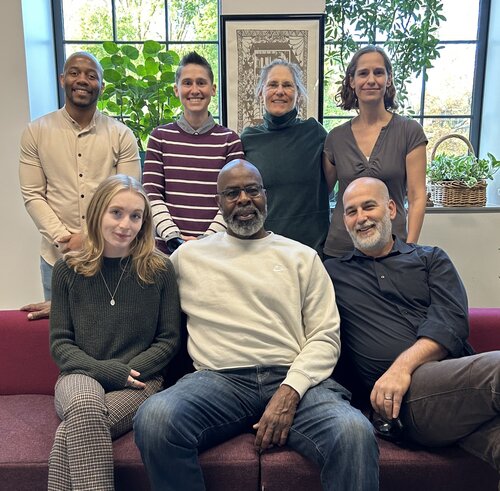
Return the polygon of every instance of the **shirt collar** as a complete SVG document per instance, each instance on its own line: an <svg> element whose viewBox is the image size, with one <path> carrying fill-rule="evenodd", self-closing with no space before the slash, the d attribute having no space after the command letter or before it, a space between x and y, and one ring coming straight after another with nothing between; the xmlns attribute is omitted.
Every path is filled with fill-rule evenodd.
<svg viewBox="0 0 500 491"><path fill-rule="evenodd" d="M67 110L65 104L62 109L62 113L64 117L67 121L71 123L71 125L79 131L88 131L95 127L96 123L96 119L98 116L99 112L96 107L96 109L94 113L91 121L88 126L82 129L78 122L71 117Z"/></svg>
<svg viewBox="0 0 500 491"><path fill-rule="evenodd" d="M408 244L397 237L393 235L394 243L392 248L390 252L385 257L400 254L407 254L415 250L415 246L412 244ZM340 258L341 261L344 262L350 261L354 257L368 258L373 259L373 257L365 254L355 247L354 249Z"/></svg>
<svg viewBox="0 0 500 491"><path fill-rule="evenodd" d="M192 128L192 127L188 122L182 113L177 122L178 126L184 131L189 134L193 135L202 134L206 133L213 128L216 124L210 112L207 119L200 128L196 129Z"/></svg>

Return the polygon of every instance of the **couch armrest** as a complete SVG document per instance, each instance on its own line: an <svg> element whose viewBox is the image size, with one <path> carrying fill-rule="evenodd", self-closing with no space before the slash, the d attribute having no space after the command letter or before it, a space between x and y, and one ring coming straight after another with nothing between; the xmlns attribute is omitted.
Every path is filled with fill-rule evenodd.
<svg viewBox="0 0 500 491"><path fill-rule="evenodd" d="M14 310L0 310L0 357L2 369L0 379L0 394L4 395L11 394L53 394L54 385L58 375L58 369L51 357L49 351L49 323L48 319L28 321L26 312Z"/></svg>
<svg viewBox="0 0 500 491"><path fill-rule="evenodd" d="M500 308L469 308L470 332L469 341L475 351L479 353L489 351L500 350Z"/></svg>

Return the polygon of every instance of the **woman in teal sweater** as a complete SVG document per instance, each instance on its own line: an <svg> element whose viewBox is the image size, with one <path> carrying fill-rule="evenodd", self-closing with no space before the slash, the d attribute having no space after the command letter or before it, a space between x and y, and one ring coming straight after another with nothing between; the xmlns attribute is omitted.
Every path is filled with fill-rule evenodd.
<svg viewBox="0 0 500 491"><path fill-rule="evenodd" d="M50 343L51 353L61 372L55 387L56 410L62 421L57 430L49 461L49 490L114 490L112 440L131 429L133 416L141 403L163 387L161 372L176 352L179 342L180 307L175 273L169 259L155 249L151 209L143 187L130 176L116 175L108 178L98 187L87 209L87 233L83 248L58 261L54 268L52 287L53 291L50 324Z"/></svg>
<svg viewBox="0 0 500 491"><path fill-rule="evenodd" d="M265 110L263 124L245 128L241 135L246 159L255 165L262 175L268 198L268 215L265 226L269 230L298 241L315 249L321 254L329 226L329 204L328 189L322 166L322 154L326 131L313 117L306 120L298 118L297 104L306 94L300 69L297 65L278 59L273 61L262 69L256 92L257 97L262 98Z"/></svg>

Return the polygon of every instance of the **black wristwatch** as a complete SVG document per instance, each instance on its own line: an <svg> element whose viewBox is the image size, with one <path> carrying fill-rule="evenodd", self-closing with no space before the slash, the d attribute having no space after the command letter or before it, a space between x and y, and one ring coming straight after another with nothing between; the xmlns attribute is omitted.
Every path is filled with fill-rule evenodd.
<svg viewBox="0 0 500 491"><path fill-rule="evenodd" d="M166 241L166 246L168 254L172 254L177 248L185 242L184 240L178 237L173 238Z"/></svg>

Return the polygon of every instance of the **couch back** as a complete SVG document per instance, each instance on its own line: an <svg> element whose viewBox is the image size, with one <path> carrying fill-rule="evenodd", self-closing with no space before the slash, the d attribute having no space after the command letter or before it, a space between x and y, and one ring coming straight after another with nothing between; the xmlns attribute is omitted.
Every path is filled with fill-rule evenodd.
<svg viewBox="0 0 500 491"><path fill-rule="evenodd" d="M55 382L58 375L58 368L50 356L48 335L49 327L48 319L33 321L27 321L27 312L15 311L0 311L0 366L2 367L0 379L0 394L53 394Z"/></svg>
<svg viewBox="0 0 500 491"><path fill-rule="evenodd" d="M53 390L58 374L58 369L50 355L48 337L49 323L47 319L32 321L27 321L26 312L5 310L0 312L0 394L53 394ZM470 312L470 336L469 341L477 352L500 350L500 308L472 308ZM174 383L178 378L192 369L192 363L186 351L185 332L181 349L167 369L167 385Z"/></svg>

